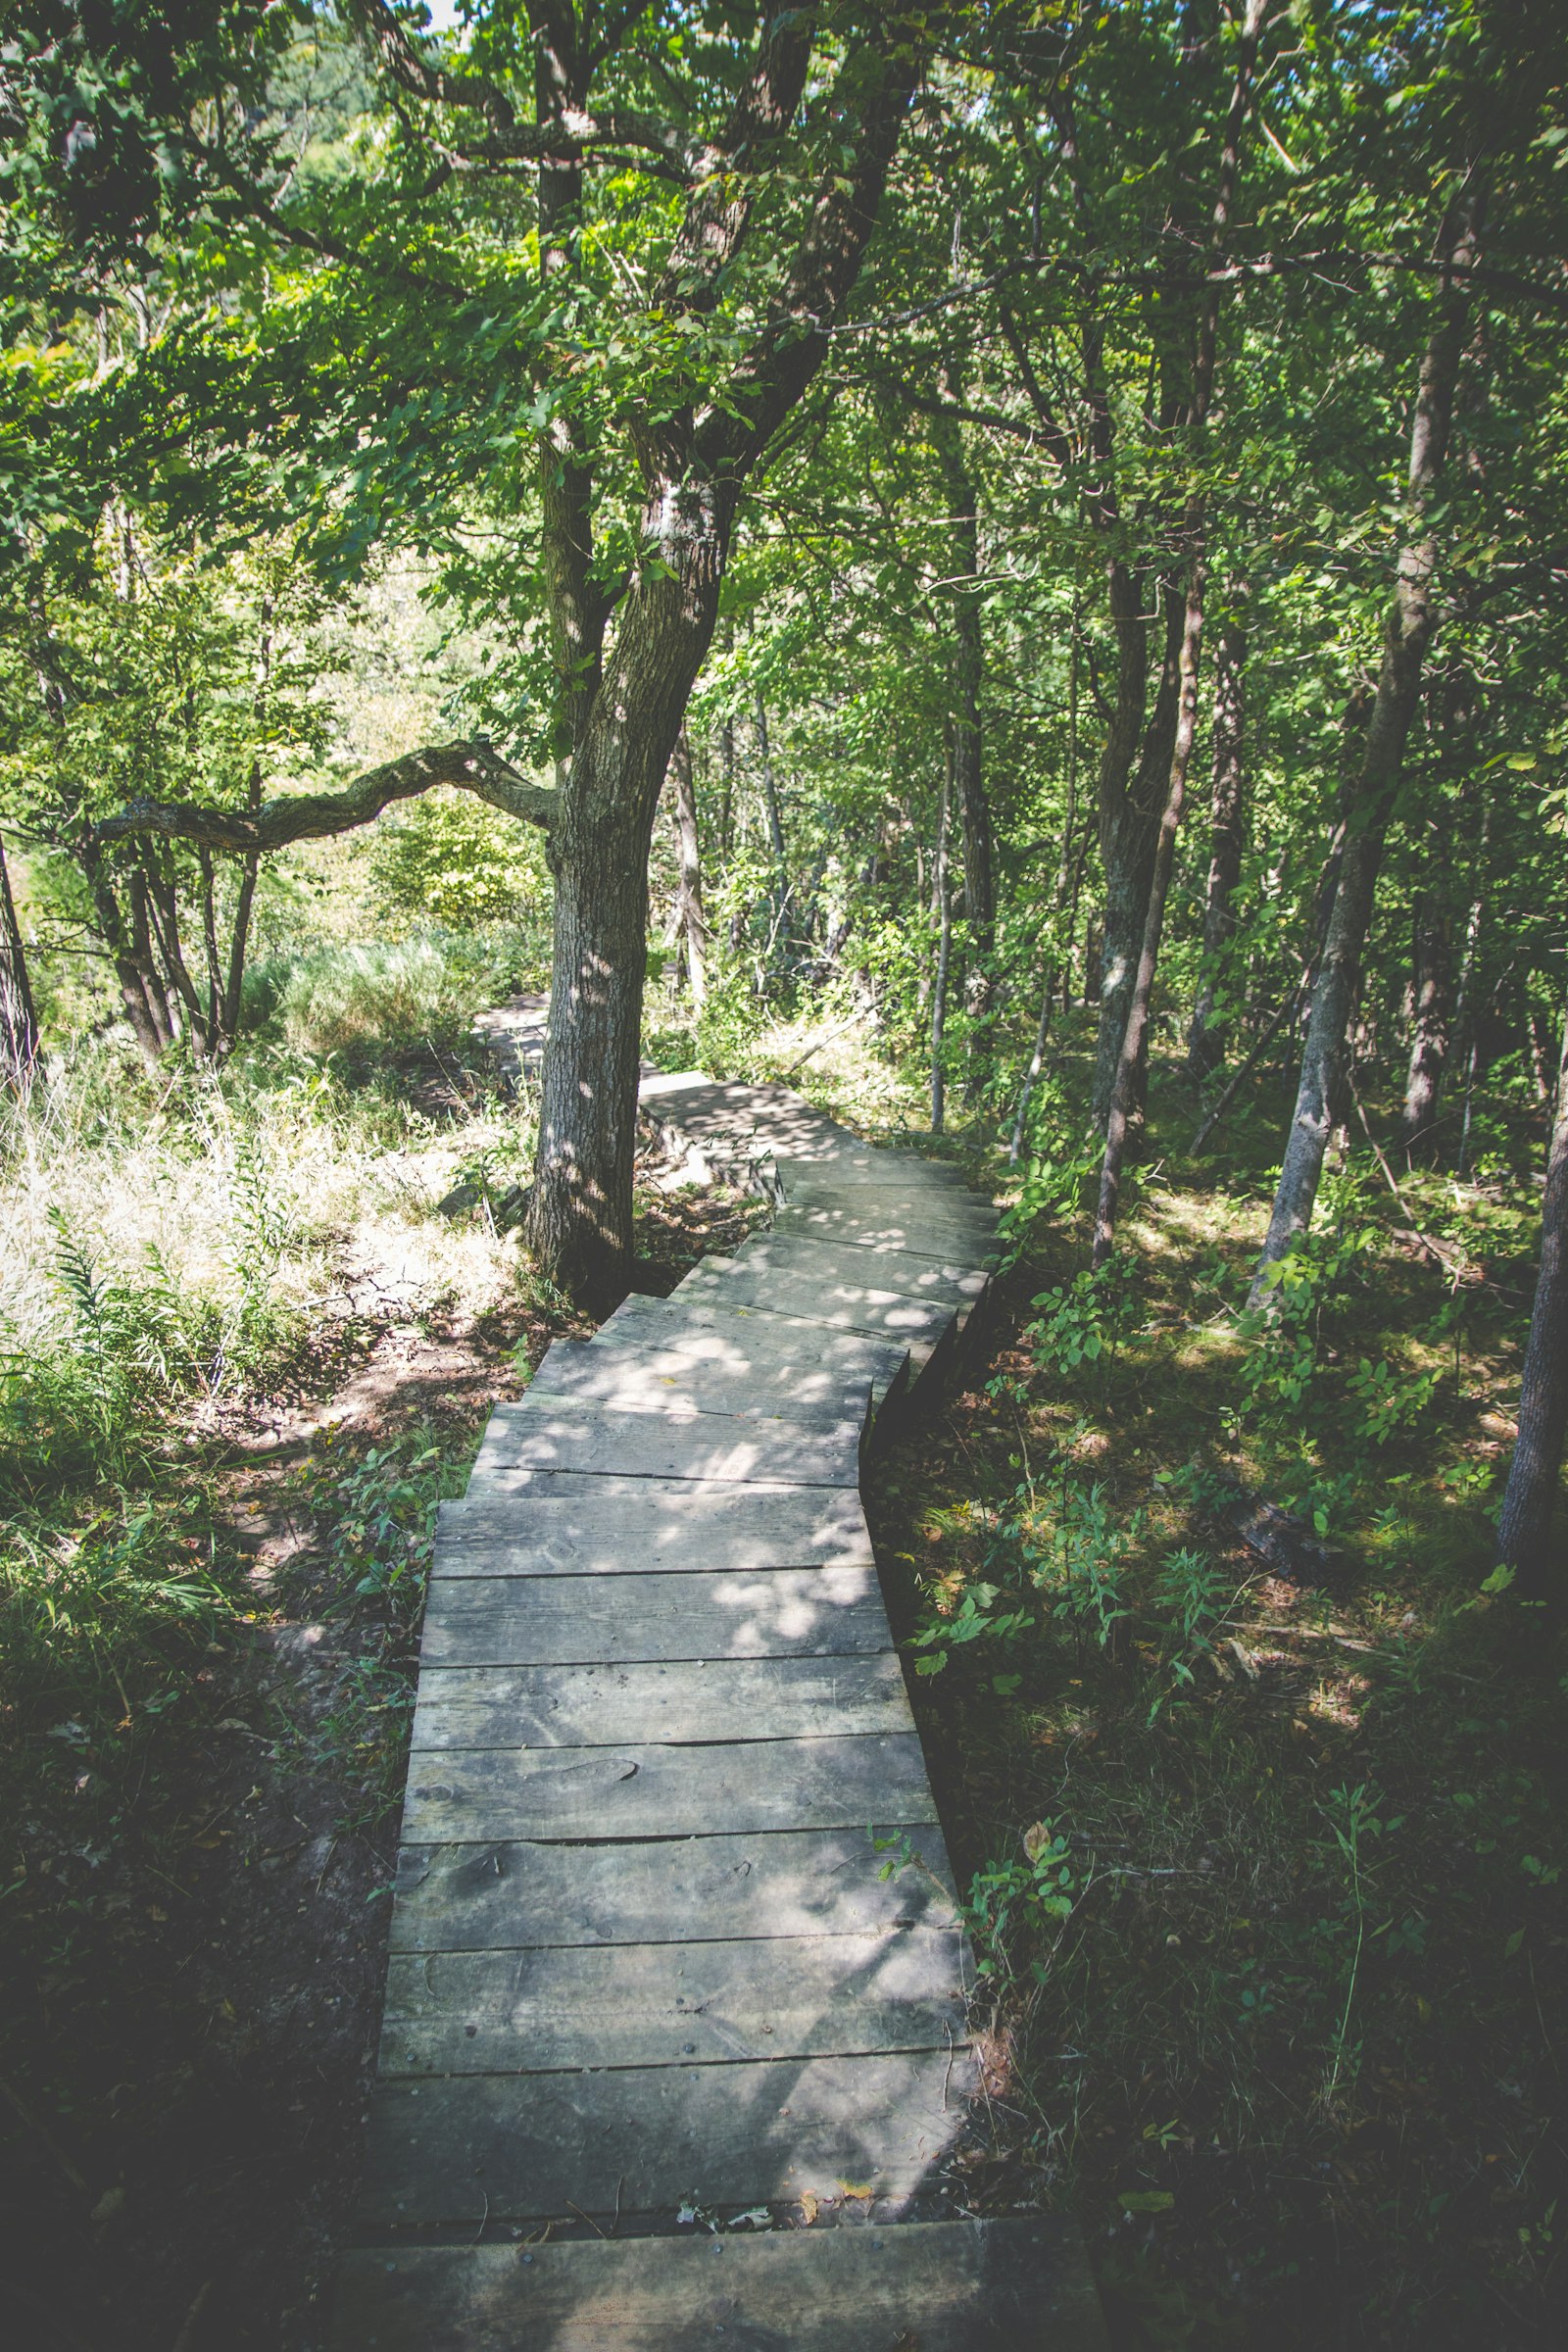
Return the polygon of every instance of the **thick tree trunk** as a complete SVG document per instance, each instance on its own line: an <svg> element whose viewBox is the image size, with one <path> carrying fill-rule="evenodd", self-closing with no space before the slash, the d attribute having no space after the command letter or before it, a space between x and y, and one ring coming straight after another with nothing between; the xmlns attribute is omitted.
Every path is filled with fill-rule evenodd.
<svg viewBox="0 0 1568 2352"><path fill-rule="evenodd" d="M1399 780L1404 746L1420 690L1422 666L1437 621L1432 588L1438 554L1427 517L1446 450L1468 309L1464 274L1478 257L1481 199L1478 173L1472 173L1444 237L1446 268L1431 333L1421 365L1412 432L1404 540L1399 554L1395 597L1388 615L1379 681L1366 732L1340 876L1313 996L1295 1111L1263 1250L1249 1298L1255 1308L1269 1297L1268 1271L1310 1224L1329 1137L1336 1119L1347 1037L1389 820Z"/></svg>
<svg viewBox="0 0 1568 2352"><path fill-rule="evenodd" d="M592 1311L607 1312L625 1295L630 1273L633 1165L647 926L648 861L656 808L695 679L711 638L733 514L733 487L691 477L655 483L644 513L644 535L662 557L631 591L589 720L575 750L548 850L557 881L549 1046L542 1067L540 1143L528 1222L529 1242L560 1285Z"/></svg>
<svg viewBox="0 0 1568 2352"><path fill-rule="evenodd" d="M1440 1094L1449 1050L1452 1002L1452 961L1446 914L1436 895L1425 891L1418 896L1414 913L1413 995L1410 1053L1401 1127L1401 1142L1408 1156L1432 1157L1435 1148L1434 1130Z"/></svg>
<svg viewBox="0 0 1568 2352"><path fill-rule="evenodd" d="M1203 978L1190 1023L1187 1073L1199 1085L1222 1064L1229 1047L1229 1021L1215 1010L1224 962L1236 926L1234 904L1246 842L1246 723L1245 691L1247 583L1234 584L1217 640L1212 726L1212 784L1209 861L1203 924Z"/></svg>
<svg viewBox="0 0 1568 2352"><path fill-rule="evenodd" d="M20 928L4 848L0 840L0 1080L19 1093L26 1088L40 1059L39 1030L29 979L25 948Z"/></svg>
<svg viewBox="0 0 1568 2352"><path fill-rule="evenodd" d="M1524 1592L1539 1592L1545 1580L1552 1521L1568 1426L1568 1024L1564 1025L1544 1200L1542 1251L1522 1377L1517 1438L1497 1531L1497 1559L1513 1569Z"/></svg>
<svg viewBox="0 0 1568 2352"><path fill-rule="evenodd" d="M724 368L722 399L710 390L677 412L629 403L628 422L645 490L637 558L617 601L613 645L605 649L609 602L593 573L591 455L585 423L563 446L553 429L543 454L544 531L569 763L552 819L549 853L557 883L551 1011L541 1073L541 1126L527 1235L542 1268L590 1311L612 1307L628 1287L640 1018L646 963L647 863L659 795L697 673L712 638L738 489L827 358L829 329L855 282L924 57L902 20L892 29L872 11L835 87L844 97L844 150L816 191L807 225L746 348ZM793 122L812 61L814 12L783 10L761 16L753 70L738 92L723 134L729 169L706 169L689 195L653 306L691 320L710 314L753 220L755 155ZM580 41L582 11L531 9L538 122L564 129L585 105L595 57ZM545 280L579 268L580 166L547 157L538 171L541 267Z"/></svg>
<svg viewBox="0 0 1568 2352"><path fill-rule="evenodd" d="M673 808L677 836L679 881L669 935L684 941L689 991L695 1006L700 1010L707 999L706 956L708 934L704 913L700 836L691 749L686 729L682 724L669 764L668 779L673 787Z"/></svg>

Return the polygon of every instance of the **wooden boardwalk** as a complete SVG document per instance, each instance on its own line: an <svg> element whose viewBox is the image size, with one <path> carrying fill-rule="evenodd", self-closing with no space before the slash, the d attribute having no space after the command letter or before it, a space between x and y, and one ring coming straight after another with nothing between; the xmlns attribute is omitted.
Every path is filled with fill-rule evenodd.
<svg viewBox="0 0 1568 2352"><path fill-rule="evenodd" d="M334 2352L674 2352L714 2343L723 2352L947 2352L1101 2343L1098 2304L1071 2230L1036 2217L981 2224L956 2218L946 2171L970 2127L969 1962L946 1853L858 1492L862 1454L940 1378L994 1261L996 1215L941 1167L864 1144L783 1090L650 1077L644 1100L712 1163L758 1168L780 1200L773 1229L691 1273L668 1299L631 1298L590 1342L552 1346L524 1398L494 1412L463 1502L442 1506L427 1612L363 2197L338 2282Z"/></svg>

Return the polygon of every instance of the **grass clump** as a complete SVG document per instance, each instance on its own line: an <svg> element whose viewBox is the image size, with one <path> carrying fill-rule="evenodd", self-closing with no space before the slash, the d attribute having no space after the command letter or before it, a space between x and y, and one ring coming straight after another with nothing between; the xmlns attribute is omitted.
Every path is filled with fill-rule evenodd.
<svg viewBox="0 0 1568 2352"><path fill-rule="evenodd" d="M357 1064L429 1046L454 1047L464 1038L476 1013L520 986L521 949L516 933L498 924L469 933L426 932L389 941L323 942L268 957L255 966L247 988L247 1013L256 1026L278 1037L289 1050L325 1061L337 1056Z"/></svg>

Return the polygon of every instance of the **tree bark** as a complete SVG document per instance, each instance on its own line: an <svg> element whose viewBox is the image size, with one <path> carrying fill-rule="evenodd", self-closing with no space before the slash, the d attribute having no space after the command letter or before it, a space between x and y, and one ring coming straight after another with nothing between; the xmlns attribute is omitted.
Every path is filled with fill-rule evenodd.
<svg viewBox="0 0 1568 2352"><path fill-rule="evenodd" d="M945 1033L952 948L952 899L950 854L953 758L949 747L940 806L934 878L934 893L938 922L938 950L931 998L931 1131L940 1136L944 1130L946 1083L944 1061Z"/></svg>
<svg viewBox="0 0 1568 2352"><path fill-rule="evenodd" d="M1568 1023L1564 1024L1543 1208L1542 1250L1522 1376L1517 1437L1497 1531L1497 1561L1515 1570L1520 1590L1533 1594L1544 1587L1548 1565L1550 1535L1568 1425Z"/></svg>
<svg viewBox="0 0 1568 2352"><path fill-rule="evenodd" d="M0 840L0 1078L15 1092L25 1091L40 1059L40 1038L24 945L20 928L3 842Z"/></svg>
<svg viewBox="0 0 1568 2352"><path fill-rule="evenodd" d="M1206 494L1200 477L1190 491L1184 524L1189 563L1177 664L1178 686L1166 791L1152 863L1138 961L1108 1106L1092 1263L1102 1266L1113 1248L1121 1180L1131 1135L1143 1109L1152 992L1197 725L1199 668L1202 639L1207 561ZM1209 223L1208 252L1212 266L1222 252L1232 211L1265 0L1248 0ZM1194 349L1189 420L1197 458L1200 456L1213 394L1218 347L1219 288L1212 282L1204 292Z"/></svg>
<svg viewBox="0 0 1568 2352"><path fill-rule="evenodd" d="M965 1006L971 1023L966 1092L972 1102L983 1089L991 1066L995 981L996 908L994 831L985 786L982 701L985 662L981 608L977 496L956 418L939 416L936 435L945 480L956 576L953 588L954 667L950 716L953 808L958 823L964 879L964 906L969 950L964 987ZM944 370L944 393L951 398L954 390Z"/></svg>
<svg viewBox="0 0 1568 2352"><path fill-rule="evenodd" d="M1152 993L1179 828L1184 808L1186 778L1197 729L1197 684L1203 622L1204 562L1200 547L1195 551L1186 601L1180 665L1180 699L1167 793L1154 851L1140 950L1107 1114L1092 1264L1103 1265L1113 1247L1121 1182L1130 1139L1141 1103L1140 1076L1147 1064L1147 1044Z"/></svg>
<svg viewBox="0 0 1568 2352"><path fill-rule="evenodd" d="M1209 865L1206 885L1203 932L1203 978L1191 1019L1186 1069L1193 1083L1201 1084L1221 1066L1229 1047L1229 1022L1215 1010L1225 957L1236 929L1234 903L1246 843L1246 717L1245 695L1247 583L1233 584L1217 641L1212 724L1212 781Z"/></svg>
<svg viewBox="0 0 1568 2352"><path fill-rule="evenodd" d="M1400 1138L1407 1156L1432 1157L1435 1147L1433 1128L1449 1048L1452 1000L1452 962L1446 913L1435 893L1420 891L1414 907L1411 1040Z"/></svg>
<svg viewBox="0 0 1568 2352"><path fill-rule="evenodd" d="M670 760L668 777L673 786L673 811L676 823L679 876L675 906L671 916L670 937L684 941L688 983L694 1005L700 1010L707 999L706 956L708 934L704 913L700 836L690 742L683 723Z"/></svg>
<svg viewBox="0 0 1568 2352"><path fill-rule="evenodd" d="M1269 1289L1267 1273L1310 1224L1329 1137L1335 1122L1348 1027L1390 816L1398 784L1404 747L1420 689L1423 661L1437 624L1433 586L1438 552L1428 516L1445 461L1468 313L1466 276L1479 256L1482 197L1478 172L1470 172L1444 227L1445 271L1418 380L1407 481L1405 523L1394 597L1387 619L1379 679L1359 763L1343 860L1313 996L1295 1109L1266 1238L1250 1294L1251 1306L1264 1304Z"/></svg>
<svg viewBox="0 0 1568 2352"><path fill-rule="evenodd" d="M529 1240L558 1284L601 1315L624 1297L629 1275L641 1011L646 963L649 850L657 805L693 684L711 637L734 510L733 486L668 478L654 485L642 523L659 557L629 600L584 732L576 746L548 847L556 888L549 1047L542 1063L540 1143L528 1222Z"/></svg>

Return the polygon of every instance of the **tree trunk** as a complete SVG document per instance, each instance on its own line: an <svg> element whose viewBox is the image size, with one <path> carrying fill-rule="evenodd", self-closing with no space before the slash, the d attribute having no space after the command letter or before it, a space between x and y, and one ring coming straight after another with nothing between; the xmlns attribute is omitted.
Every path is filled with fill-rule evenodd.
<svg viewBox="0 0 1568 2352"><path fill-rule="evenodd" d="M629 1285L640 1021L646 964L647 866L658 798L697 673L712 638L738 491L828 357L830 328L855 283L924 57L902 19L893 29L868 11L862 45L850 49L859 73L833 85L846 94L839 167L819 184L800 242L747 347L724 365L722 398L706 394L679 410L627 403L645 501L630 578L617 596L614 641L605 649L610 605L594 574L592 456L585 424L562 410L567 444L551 429L542 456L543 530L569 763L551 824L549 854L557 881L550 1024L541 1070L540 1136L526 1230L541 1268L591 1312L612 1307ZM752 221L754 152L789 131L812 65L814 13L784 10L762 16L753 70L736 96L725 134L732 168L706 171L688 198L652 306L689 319L710 315ZM575 158L571 122L586 106L595 54L580 39L584 11L552 7L531 10L538 123L564 131L567 156ZM580 269L580 164L546 155L538 171L541 271L546 281Z"/></svg>
<svg viewBox="0 0 1568 2352"><path fill-rule="evenodd" d="M1166 798L1156 841L1139 957L1107 1114L1092 1264L1103 1265L1113 1247L1121 1182L1129 1142L1141 1103L1141 1075L1147 1066L1147 1045L1152 994L1178 833L1185 804L1186 779L1197 730L1197 685L1203 620L1204 564L1201 548L1195 551L1185 607L1180 664L1180 698Z"/></svg>
<svg viewBox="0 0 1568 2352"><path fill-rule="evenodd" d="M995 979L996 912L994 832L985 787L982 703L985 658L981 609L977 494L964 456L960 430L955 418L944 415L937 419L937 440L944 470L954 552L954 671L950 713L952 801L959 831L964 880L964 903L969 952L963 996L971 1026L966 1093L972 1102L984 1088L992 1060ZM943 384L948 397L956 397L944 369Z"/></svg>
<svg viewBox="0 0 1568 2352"><path fill-rule="evenodd" d="M1212 727L1212 785L1209 860L1203 924L1203 978L1191 1020L1187 1058L1188 1077L1200 1085L1221 1066L1229 1047L1229 1021L1215 1009L1225 958L1237 926L1233 906L1246 843L1245 609L1249 587L1240 581L1234 584L1217 641Z"/></svg>
<svg viewBox="0 0 1568 2352"><path fill-rule="evenodd" d="M755 702L755 722L759 761L769 849L773 859L781 905L787 886L786 852L776 775L771 756L770 741L765 706L760 694Z"/></svg>
<svg viewBox="0 0 1568 2352"><path fill-rule="evenodd" d="M1449 1050L1452 996L1452 962L1446 915L1435 893L1418 893L1414 913L1413 993L1410 1052L1400 1138L1407 1156L1432 1157L1435 1147L1433 1131L1442 1083Z"/></svg>
<svg viewBox="0 0 1568 2352"><path fill-rule="evenodd" d="M1113 1247L1120 1187L1130 1138L1143 1111L1152 993L1197 726L1199 664L1201 651L1207 562L1207 514L1204 488L1195 479L1183 523L1189 561L1176 663L1178 684L1171 730L1168 777L1154 853L1138 963L1108 1106L1093 1257L1095 1267L1104 1264ZM1230 220L1265 0L1248 0L1209 223L1208 251L1211 265L1219 262ZM1189 418L1195 456L1200 459L1215 382L1220 295L1212 274L1201 301L1193 358Z"/></svg>
<svg viewBox="0 0 1568 2352"><path fill-rule="evenodd" d="M735 764L735 731L732 719L726 717L719 728L720 761L720 804L717 832L719 858L727 866L733 845L733 814Z"/></svg>
<svg viewBox="0 0 1568 2352"><path fill-rule="evenodd" d="M931 1000L931 1128L934 1136L943 1133L945 1116L945 1091L944 1043L952 943L952 904L950 850L953 759L950 746L941 798L935 864L934 891L939 927L937 960Z"/></svg>
<svg viewBox="0 0 1568 2352"><path fill-rule="evenodd" d="M706 1000L706 953L708 934L704 913L700 836L690 742L683 723L670 759L668 777L674 788L673 805L677 835L679 878L670 937L684 939L689 989L694 1005L700 1010Z"/></svg>
<svg viewBox="0 0 1568 2352"><path fill-rule="evenodd" d="M661 557L632 590L585 729L575 749L548 849L557 884L548 1051L542 1063L540 1142L528 1221L529 1242L561 1287L594 1312L607 1313L624 1295L629 1282L640 1030L647 941L648 862L656 808L695 679L711 638L733 514L734 487L691 476L653 484L643 520L645 538Z"/></svg>
<svg viewBox="0 0 1568 2352"><path fill-rule="evenodd" d="M1446 456L1468 310L1465 275L1478 257L1481 203L1478 173L1471 173L1446 226L1444 277L1436 301L1436 318L1421 365L1412 432L1404 532L1377 687L1356 780L1351 818L1312 1004L1295 1110L1269 1225L1249 1298L1255 1308L1268 1297L1267 1273L1310 1223L1328 1142L1336 1118L1347 1038L1391 810L1397 790L1403 752L1420 688L1422 664L1437 622L1432 587L1438 553L1429 522L1429 510Z"/></svg>
<svg viewBox="0 0 1568 2352"><path fill-rule="evenodd" d="M1527 1592L1539 1592L1546 1576L1550 1533L1568 1425L1568 1023L1564 1024L1543 1208L1542 1251L1522 1376L1517 1437L1497 1531L1497 1559L1515 1570L1520 1588Z"/></svg>
<svg viewBox="0 0 1568 2352"><path fill-rule="evenodd" d="M40 1039L35 1007L30 986L24 943L20 929L3 844L0 840L0 1077L15 1093L25 1090L40 1059Z"/></svg>
<svg viewBox="0 0 1568 2352"><path fill-rule="evenodd" d="M1158 792L1168 772L1176 710L1182 606L1162 581L1156 593L1165 617L1164 656L1152 712L1145 725L1150 623L1141 610L1144 580L1114 559L1108 568L1108 589L1118 652L1116 697L1102 753L1098 782L1099 826L1104 892L1100 949L1099 1018L1093 1097L1094 1116L1102 1123L1107 1114L1140 952L1158 829Z"/></svg>
<svg viewBox="0 0 1568 2352"><path fill-rule="evenodd" d="M1015 1166L1021 1157L1033 1093L1043 1069L1055 995L1056 969L1054 961L1048 961L1042 992L1033 1048L1020 1093L1009 1141L1008 1163Z"/></svg>

